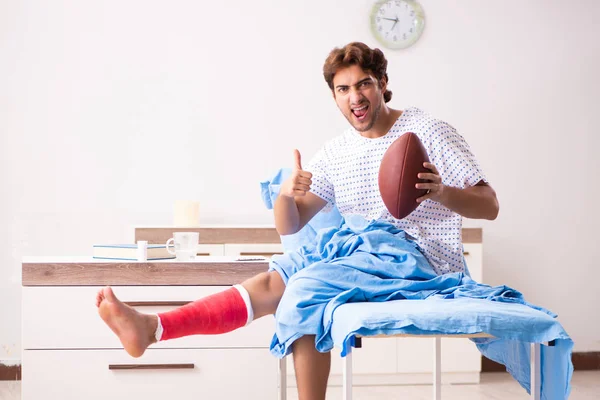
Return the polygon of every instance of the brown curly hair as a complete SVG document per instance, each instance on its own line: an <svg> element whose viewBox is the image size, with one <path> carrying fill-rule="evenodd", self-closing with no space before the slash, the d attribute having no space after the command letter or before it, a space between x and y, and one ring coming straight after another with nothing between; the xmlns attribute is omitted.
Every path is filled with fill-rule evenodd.
<svg viewBox="0 0 600 400"><path fill-rule="evenodd" d="M335 48L331 51L324 64L323 69L323 75L330 89L334 91L333 83L333 79L336 72L340 69L354 65L358 65L364 70L373 74L381 86L382 82L388 82L387 67L387 61L382 51L377 48L372 49L365 44L360 42L352 42L341 48ZM384 93L384 100L387 104L392 98L392 92L386 89Z"/></svg>

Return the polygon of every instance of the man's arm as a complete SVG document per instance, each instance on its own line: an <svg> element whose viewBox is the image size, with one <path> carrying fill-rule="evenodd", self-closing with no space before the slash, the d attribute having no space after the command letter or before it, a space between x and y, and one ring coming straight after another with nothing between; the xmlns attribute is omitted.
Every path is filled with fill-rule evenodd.
<svg viewBox="0 0 600 400"><path fill-rule="evenodd" d="M277 230L280 235L294 234L304 227L327 203L325 200L310 192L312 173L302 170L300 153L295 149L295 165L290 178L283 183L274 205L275 225Z"/></svg>
<svg viewBox="0 0 600 400"><path fill-rule="evenodd" d="M421 173L417 176L422 179L426 179L432 182L417 184L416 187L422 189L428 189L430 192L416 201L420 202L429 199L439 202L449 209L467 218L493 220L497 218L499 211L499 204L494 189L487 183L480 181L474 186L463 189L444 185L437 169L432 163L425 163L424 166L432 171L432 173Z"/></svg>
<svg viewBox="0 0 600 400"><path fill-rule="evenodd" d="M444 186L441 201L444 206L466 218L495 220L499 212L499 204L494 189L487 183L480 181L477 185L463 189L448 186Z"/></svg>
<svg viewBox="0 0 600 400"><path fill-rule="evenodd" d="M280 194L277 198L274 205L275 225L277 230L280 235L294 234L300 230L326 205L326 201L312 193L308 192L303 196L291 197Z"/></svg>

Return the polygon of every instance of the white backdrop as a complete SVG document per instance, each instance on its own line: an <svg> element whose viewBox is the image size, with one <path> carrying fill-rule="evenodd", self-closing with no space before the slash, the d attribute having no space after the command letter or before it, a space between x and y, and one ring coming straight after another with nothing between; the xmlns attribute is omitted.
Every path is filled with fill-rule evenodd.
<svg viewBox="0 0 600 400"><path fill-rule="evenodd" d="M226 2L172 1L38 1L0 2L0 232L0 360L7 362L20 360L20 260L23 255L89 255L93 243L132 241L134 226L170 226L174 201L182 198L201 202L201 221L206 224L272 224L272 216L261 203L258 184L281 166L291 166L294 146L307 161L325 140L347 128L321 75L322 64L330 49L355 40L376 46L368 27L369 0L355 0L282 2L230 0ZM505 2L461 1L459 7L453 2L421 0L428 22L419 43L405 51L387 51L393 108L417 106L452 124L467 139L499 195L501 210L496 222L465 221L465 225L484 227L484 281L490 284L506 284L522 291L530 301L553 309L575 341L575 351L600 351L600 330L597 248L599 160L594 157L600 141L592 125L599 105L600 35L600 3L592 0Z"/></svg>

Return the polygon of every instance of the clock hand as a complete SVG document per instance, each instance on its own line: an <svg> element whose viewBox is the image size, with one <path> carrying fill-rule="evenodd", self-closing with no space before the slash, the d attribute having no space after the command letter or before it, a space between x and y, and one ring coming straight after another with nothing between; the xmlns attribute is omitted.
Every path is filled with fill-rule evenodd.
<svg viewBox="0 0 600 400"><path fill-rule="evenodd" d="M398 19L396 18L397 19L383 18L381 19L388 20L398 22Z"/></svg>

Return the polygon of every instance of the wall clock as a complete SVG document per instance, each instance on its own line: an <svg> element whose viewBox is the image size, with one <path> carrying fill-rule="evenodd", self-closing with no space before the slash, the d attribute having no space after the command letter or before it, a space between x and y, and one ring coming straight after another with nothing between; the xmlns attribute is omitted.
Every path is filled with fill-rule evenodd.
<svg viewBox="0 0 600 400"><path fill-rule="evenodd" d="M391 49L401 49L409 47L417 41L423 32L425 24L425 16L421 5L415 0L379 0L373 6L370 17L371 19L371 30L376 39L384 46Z"/></svg>

